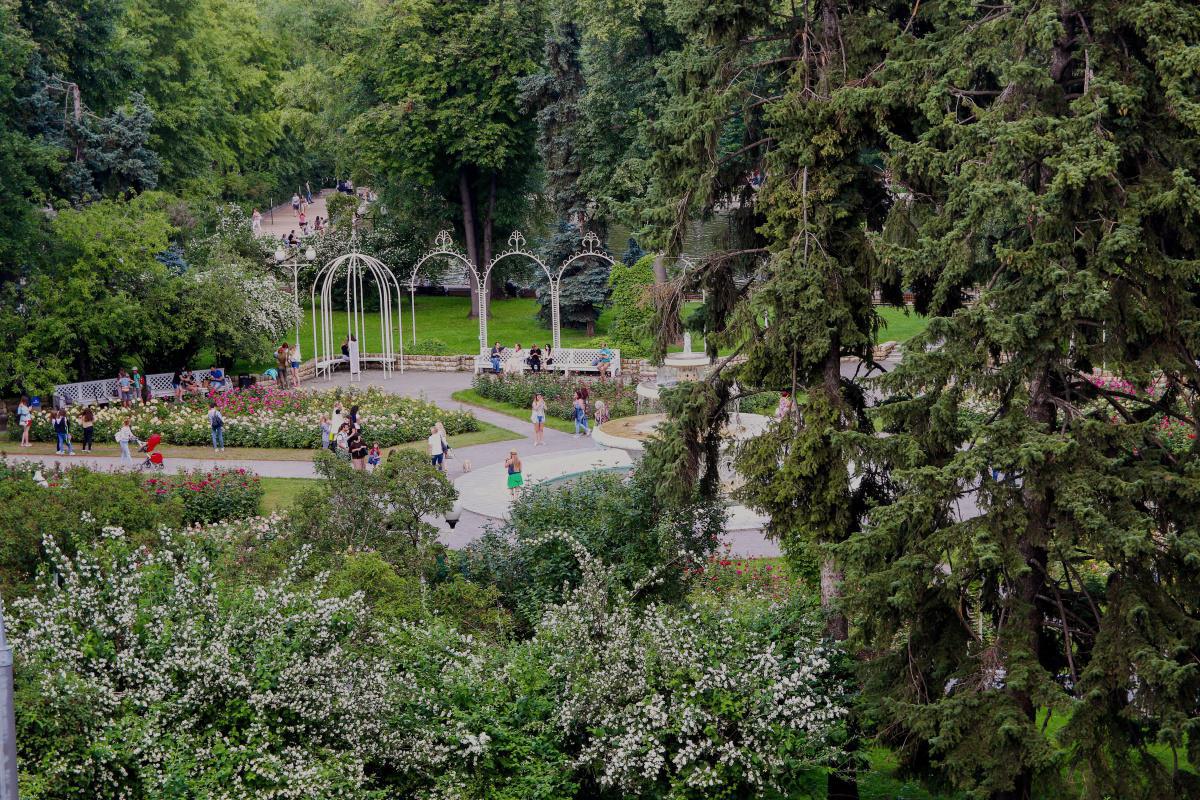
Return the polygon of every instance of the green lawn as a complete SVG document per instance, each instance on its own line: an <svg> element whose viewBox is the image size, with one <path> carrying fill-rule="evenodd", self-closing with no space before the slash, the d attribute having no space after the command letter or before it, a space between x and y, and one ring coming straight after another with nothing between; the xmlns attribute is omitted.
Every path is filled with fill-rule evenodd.
<svg viewBox="0 0 1200 800"><path fill-rule="evenodd" d="M264 495L260 502L260 513L265 514L284 511L291 507L296 498L315 479L303 478L287 478L267 477L260 479L264 490Z"/></svg>
<svg viewBox="0 0 1200 800"><path fill-rule="evenodd" d="M474 354L478 348L478 322L467 316L471 299L464 296L417 296L416 301L416 342L438 339L445 344L450 354ZM551 341L551 331L537 320L538 303L533 298L492 300L488 336L491 341L501 341L507 348L518 342L526 349L534 342L545 345ZM902 341L925 328L925 317L890 307L880 307L879 312L886 323L880 334L880 341ZM378 351L381 341L380 315L375 311L364 315L365 333L362 344L363 351ZM407 297L399 319L394 315L394 324L402 324L405 351L411 353L414 342L412 327L413 317ZM301 351L305 358L313 357L313 328L311 311L305 311L301 328ZM348 320L345 312L334 311L333 318L335 349L339 347L348 330ZM564 328L560 334L563 346L578 345L590 341L583 330ZM273 361L263 360L251 363L238 361L233 366L234 372L259 372L273 365ZM607 333L610 313L607 309L596 323L596 338L602 338ZM684 314L699 306L698 302L685 303ZM212 359L203 355L196 362L206 366ZM701 342L695 341L694 348L700 350Z"/></svg>

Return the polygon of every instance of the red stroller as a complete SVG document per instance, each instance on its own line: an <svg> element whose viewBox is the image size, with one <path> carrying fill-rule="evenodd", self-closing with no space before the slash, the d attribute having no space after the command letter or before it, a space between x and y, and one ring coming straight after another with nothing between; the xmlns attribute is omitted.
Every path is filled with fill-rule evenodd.
<svg viewBox="0 0 1200 800"><path fill-rule="evenodd" d="M139 448L139 452L147 453L147 457L140 467L144 470L151 469L162 471L164 468L164 459L161 452L155 452L155 449L161 441L161 436L157 433L153 433L148 438Z"/></svg>

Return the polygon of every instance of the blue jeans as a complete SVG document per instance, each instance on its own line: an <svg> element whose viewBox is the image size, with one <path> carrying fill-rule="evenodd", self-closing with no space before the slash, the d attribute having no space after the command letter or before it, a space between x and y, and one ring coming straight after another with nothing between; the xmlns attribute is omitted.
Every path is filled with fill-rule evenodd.
<svg viewBox="0 0 1200 800"><path fill-rule="evenodd" d="M577 435L582 427L584 433L586 434L590 433L588 425L588 421L585 413L581 410L576 410L574 419L575 431Z"/></svg>
<svg viewBox="0 0 1200 800"><path fill-rule="evenodd" d="M212 441L214 449L224 449L225 445L223 426L219 427L213 427L211 430Z"/></svg>
<svg viewBox="0 0 1200 800"><path fill-rule="evenodd" d="M73 449L69 433L56 433L57 439L57 451L61 452L65 450L69 453L73 453Z"/></svg>

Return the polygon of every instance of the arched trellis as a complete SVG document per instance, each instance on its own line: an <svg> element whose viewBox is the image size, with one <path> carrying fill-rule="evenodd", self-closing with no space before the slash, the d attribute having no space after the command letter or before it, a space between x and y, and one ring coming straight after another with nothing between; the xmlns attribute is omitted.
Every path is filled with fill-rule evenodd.
<svg viewBox="0 0 1200 800"><path fill-rule="evenodd" d="M340 273L344 272L346 285L347 331L360 346L365 346L364 280L368 275L374 279L380 306L380 349L378 354L365 356L363 360L375 360L380 362L386 376L391 374L397 355L400 363L400 371L404 370L402 337L397 350L393 322L393 292L395 296L397 327L402 324L402 298L400 285L390 268L374 257L356 252L351 252L331 260L319 270L314 279L310 295L313 321L314 351L317 373L330 377L342 354L334 348L332 294L332 288ZM358 374L352 368L351 381Z"/></svg>
<svg viewBox="0 0 1200 800"><path fill-rule="evenodd" d="M454 259L463 264L474 281L479 303L479 341L481 354L488 352L489 344L487 321L488 315L488 288L492 271L501 260L515 256L523 256L536 263L546 276L550 287L551 304L552 348L560 348L561 329L560 304L561 281L568 268L577 261L586 258L599 258L614 266L617 262L603 250L599 238L591 231L583 237L580 250L569 257L560 264L557 271L552 271L538 255L525 246L526 240L521 232L515 230L509 237L508 248L491 259L481 275L469 258L454 246L450 233L444 230L436 236L434 248L427 252L415 263L410 276L409 285L414 340L416 339L415 316L415 294L417 277L420 269L429 259L440 256Z"/></svg>

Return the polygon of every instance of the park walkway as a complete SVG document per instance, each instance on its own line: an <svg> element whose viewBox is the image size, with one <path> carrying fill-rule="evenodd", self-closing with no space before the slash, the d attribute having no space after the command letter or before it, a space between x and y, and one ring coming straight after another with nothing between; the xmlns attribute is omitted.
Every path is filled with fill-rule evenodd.
<svg viewBox="0 0 1200 800"><path fill-rule="evenodd" d="M263 215L260 236L268 237L277 241L283 236L294 230L297 237L302 237L297 214L292 210L290 195L283 203L270 209L260 210ZM326 202L327 197L336 190L330 189L322 189L314 193L313 203L306 208L305 212L310 228L318 216L328 221L328 212Z"/></svg>
<svg viewBox="0 0 1200 800"><path fill-rule="evenodd" d="M447 466L450 479L455 481L464 475L463 465L469 460L472 467L472 484L484 476L493 476L497 488L504 485L506 474L503 465L511 450L516 449L522 459L537 459L550 454L572 457L598 453L605 450L589 439L546 428L543 447L533 447L533 423L490 410L460 403L452 398L453 392L470 388L472 375L464 372L408 372L385 378L381 372L363 372L363 381L350 384L348 373L338 373L330 380L311 380L303 387L319 390L351 386L364 389L375 386L395 394L428 400L443 408L469 410L480 420L518 434L523 438L456 448ZM163 449L169 471L245 467L263 477L314 478L316 474L311 461L299 461L173 458L168 444ZM448 547L461 548L480 536L507 512L499 494L496 508L486 515L464 510L456 529L450 530L442 519L430 519L440 530L439 540ZM44 465L80 465L103 471L122 469L118 457L37 455L23 454L15 446L7 455L14 462L38 462ZM781 555L778 544L766 539L759 529L728 530L725 539L734 554L745 557Z"/></svg>

